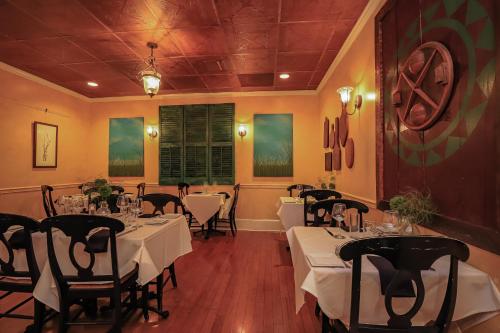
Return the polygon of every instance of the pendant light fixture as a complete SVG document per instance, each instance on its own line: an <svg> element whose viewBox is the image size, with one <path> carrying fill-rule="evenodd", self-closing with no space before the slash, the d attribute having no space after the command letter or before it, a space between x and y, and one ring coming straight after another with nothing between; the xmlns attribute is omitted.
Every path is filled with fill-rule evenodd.
<svg viewBox="0 0 500 333"><path fill-rule="evenodd" d="M158 46L157 43L152 42L148 42L147 47L151 49L151 53L149 57L145 61L148 66L143 70L139 74L139 79L143 82L143 86L145 91L151 98L158 93L160 86L161 75L162 74L158 73L153 52Z"/></svg>

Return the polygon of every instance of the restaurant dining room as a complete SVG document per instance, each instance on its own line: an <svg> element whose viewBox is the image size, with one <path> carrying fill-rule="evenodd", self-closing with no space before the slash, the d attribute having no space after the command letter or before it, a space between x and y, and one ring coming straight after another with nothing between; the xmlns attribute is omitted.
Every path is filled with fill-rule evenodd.
<svg viewBox="0 0 500 333"><path fill-rule="evenodd" d="M128 332L141 333L500 333L500 0L0 0L0 333Z"/></svg>

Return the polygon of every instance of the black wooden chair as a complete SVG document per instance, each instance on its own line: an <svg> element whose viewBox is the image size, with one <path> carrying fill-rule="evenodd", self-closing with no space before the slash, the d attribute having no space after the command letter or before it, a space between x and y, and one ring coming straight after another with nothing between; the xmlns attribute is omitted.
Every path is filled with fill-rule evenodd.
<svg viewBox="0 0 500 333"><path fill-rule="evenodd" d="M137 190L138 190L137 194L137 198L139 198L145 195L145 190L146 184L144 182L137 184Z"/></svg>
<svg viewBox="0 0 500 333"><path fill-rule="evenodd" d="M184 209L185 214L188 220L188 224L190 228L193 221L193 216L191 212L187 209L182 201L187 194L188 196L190 186L189 184L184 182L180 182L179 184L178 182L178 196L181 200L182 205Z"/></svg>
<svg viewBox="0 0 500 333"><path fill-rule="evenodd" d="M314 220L308 220L307 216L309 212L309 208L311 204L310 201L316 201L325 200L333 197L334 198L339 199L343 196L340 193L332 190L317 189L319 190L308 190L300 192L300 198L304 198L304 225L307 226L311 224L314 224Z"/></svg>
<svg viewBox="0 0 500 333"><path fill-rule="evenodd" d="M351 302L349 329L345 326L343 322L337 319L333 321L333 331L337 333L405 333L443 333L447 331L453 315L456 300L458 273L458 260L465 261L469 258L469 250L466 244L457 240L441 237L426 236L408 237L384 237L364 239L350 242L346 244L340 249L339 254L342 260L347 261L353 260L352 271L352 279ZM362 259L363 255L374 255L382 257L391 263L395 270L394 274L385 292L385 306L389 319L386 325L379 325L367 324L359 322L361 288L360 287ZM419 311L424 301L425 295L425 289L421 276L421 271L430 269L433 263L438 259L445 256L450 256L450 266L445 296L440 310L436 319L425 326L416 326L412 324L412 319ZM392 301L398 288L406 281L416 286L416 298L412 307L405 314L396 314L392 306ZM322 332L331 332L330 320L323 315Z"/></svg>
<svg viewBox="0 0 500 333"><path fill-rule="evenodd" d="M217 227L217 223L221 222L224 223L229 223L232 235L234 236L237 231L237 227L235 217L236 210L239 196L240 184L236 184L233 188L234 192L233 196L233 200L231 204L230 211L229 211L227 219L223 218L224 219L216 219L216 229ZM226 192L219 192L219 194L224 194L227 201L231 196Z"/></svg>
<svg viewBox="0 0 500 333"><path fill-rule="evenodd" d="M32 240L32 233L39 230L39 223L32 219L24 216L0 213L0 241L6 251L7 256L0 259L0 290L6 292L0 296L1 300L12 294L19 293L32 294L40 275L39 269L36 260ZM32 320L35 322L25 331L30 331L41 332L45 316L45 306L31 296L0 314L0 318L11 318ZM34 299L34 315L32 316L12 313L16 310L31 300ZM13 265L16 254L22 255L20 251L24 252L23 256L25 256L28 270L19 270ZM12 227L22 227L11 233L8 241L5 237L8 229Z"/></svg>
<svg viewBox="0 0 500 333"><path fill-rule="evenodd" d="M108 217L92 215L63 215L45 219L41 225L41 230L47 233L47 251L50 268L55 280L59 296L59 333L65 333L70 325L88 325L111 324L113 332L120 332L123 321L122 305L128 307L125 313L137 308L137 300L136 281L138 277L138 266L120 278L117 255L116 234L124 230L124 226L121 221ZM70 321L69 314L70 305L77 304L83 305L82 300L93 300L104 297L110 299L113 306L113 316L111 321L75 321L77 317ZM91 230L102 227L109 232L109 245L111 274L95 274L94 269L96 254L88 243L87 238ZM70 262L77 273L69 275L61 271L54 244L53 233L54 229L60 229L65 236L70 238L69 253ZM76 244L83 245L90 259L88 267L82 267L75 253ZM128 291L129 295L122 301L121 294Z"/></svg>
<svg viewBox="0 0 500 333"><path fill-rule="evenodd" d="M292 197L293 197L293 190L298 190L296 189L300 186L302 186L302 188L301 192L308 190L310 190L314 189L314 186L306 184L294 184L287 187L287 191L289 192L289 196ZM300 193L299 194L300 196Z"/></svg>
<svg viewBox="0 0 500 333"><path fill-rule="evenodd" d="M56 216L57 214L52 197L53 187L48 185L41 185L41 187L43 206L47 217Z"/></svg>
<svg viewBox="0 0 500 333"><path fill-rule="evenodd" d="M360 202L352 200L344 199L325 199L312 204L309 207L309 213L314 214L313 226L319 226L326 223L330 223L330 226L337 227L345 227L345 225L339 225L335 219L332 219L331 222L325 221L325 217L326 213L332 215L333 206L337 203L341 203L345 205L347 209L356 209L358 214L360 218L359 223L360 231L363 227L363 214L369 213L369 208L364 204Z"/></svg>
<svg viewBox="0 0 500 333"><path fill-rule="evenodd" d="M85 182L87 183L83 183L78 186L78 189L80 189L82 194L85 194L85 190L86 191L91 188L95 187L95 182Z"/></svg>
<svg viewBox="0 0 500 333"><path fill-rule="evenodd" d="M173 203L174 207L174 213L179 213L179 206L181 209L181 214L185 215L184 207L180 198L174 195L163 193L153 193L142 196L143 202L149 202L155 207L152 214L161 213L162 215L165 214L165 208L169 203Z"/></svg>

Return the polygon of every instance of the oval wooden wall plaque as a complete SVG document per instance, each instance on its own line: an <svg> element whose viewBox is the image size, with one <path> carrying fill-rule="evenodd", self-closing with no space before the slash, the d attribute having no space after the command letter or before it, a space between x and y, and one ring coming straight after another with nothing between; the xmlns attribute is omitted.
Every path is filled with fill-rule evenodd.
<svg viewBox="0 0 500 333"><path fill-rule="evenodd" d="M345 151L345 156L346 164L348 168L352 168L354 163L354 142L352 138L348 138L346 142Z"/></svg>

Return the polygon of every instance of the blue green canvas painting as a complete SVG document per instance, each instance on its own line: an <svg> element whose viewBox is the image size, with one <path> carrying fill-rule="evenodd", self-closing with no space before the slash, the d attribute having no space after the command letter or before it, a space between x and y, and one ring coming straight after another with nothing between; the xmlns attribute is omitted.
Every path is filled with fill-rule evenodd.
<svg viewBox="0 0 500 333"><path fill-rule="evenodd" d="M144 176L144 118L111 118L109 124L109 177L140 177Z"/></svg>
<svg viewBox="0 0 500 333"><path fill-rule="evenodd" d="M254 162L253 168L255 177L289 177L293 176L293 114L254 114Z"/></svg>

